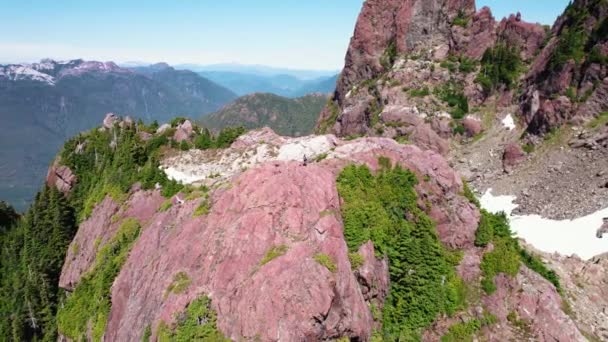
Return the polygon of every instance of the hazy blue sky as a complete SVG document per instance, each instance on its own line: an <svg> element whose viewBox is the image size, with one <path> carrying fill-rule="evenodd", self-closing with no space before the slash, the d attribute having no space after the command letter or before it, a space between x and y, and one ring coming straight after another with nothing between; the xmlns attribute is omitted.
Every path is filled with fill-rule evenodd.
<svg viewBox="0 0 608 342"><path fill-rule="evenodd" d="M342 66L345 52L363 1L357 0L150 0L143 1L125 0L0 0L0 62L29 62L45 57L60 59L81 58L96 60L134 61L207 64L236 62L246 64L262 64L283 67L319 69L338 69ZM512 12L521 11L525 20L550 24L564 9L569 0L477 0L477 7L489 5L498 19Z"/></svg>

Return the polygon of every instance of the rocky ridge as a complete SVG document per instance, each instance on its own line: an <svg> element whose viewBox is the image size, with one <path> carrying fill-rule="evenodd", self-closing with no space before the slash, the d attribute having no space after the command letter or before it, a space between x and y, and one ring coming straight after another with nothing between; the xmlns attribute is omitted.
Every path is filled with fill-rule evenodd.
<svg viewBox="0 0 608 342"><path fill-rule="evenodd" d="M416 188L420 205L437 223L437 233L445 246L463 250L464 257L457 271L466 282L475 283L480 277L479 267L484 250L473 245L479 220L479 210L463 196L463 182L440 154L383 138L364 138L346 142L330 135L295 138L280 137L267 128L242 135L229 149L218 151L186 151L163 161L163 167L170 176L195 185L205 185L211 189L207 197L192 197L185 193L173 196L168 209L158 209L166 202L157 190L144 191L134 185L127 201L120 206L109 197L96 206L90 217L81 224L67 255L60 281L61 286L71 292L95 263L95 255L115 235L123 220L136 218L142 225L142 231L111 289L112 304L104 337L113 340L139 340L148 326L152 327L152 339L158 334L162 322L173 325L176 315L202 294L210 297L218 317L218 327L226 336L236 340L320 340L345 337L368 341L377 325L369 308L370 303L381 306L388 292L388 272L386 260L375 256L373 243L367 243L358 250L364 262L353 270L343 235L343 224L340 213L341 202L336 191L336 176L349 163L366 164L373 170L380 168L377 156L383 156L413 171L421 180ZM526 303L525 309L538 314L533 317L525 316L525 310L519 314L529 323L532 335L541 338L553 337L564 340L583 340L572 320L560 311L561 300L555 287L523 266L517 278L497 278L498 293L487 297L466 314L474 317L482 312L481 306L497 317L500 323L484 328L483 335L504 338L516 338L522 334L507 318L507 314ZM442 336L454 322L453 318L440 318L425 334ZM168 292L176 273L187 274L189 286L181 293ZM335 264L335 271L329 270L314 260L321 253L329 256ZM285 246L283 253L267 262L262 262L268 252L278 246ZM209 212L201 216L193 214L207 200ZM301 309L296 312L292 310L295 304ZM513 305L504 307L505 300Z"/></svg>

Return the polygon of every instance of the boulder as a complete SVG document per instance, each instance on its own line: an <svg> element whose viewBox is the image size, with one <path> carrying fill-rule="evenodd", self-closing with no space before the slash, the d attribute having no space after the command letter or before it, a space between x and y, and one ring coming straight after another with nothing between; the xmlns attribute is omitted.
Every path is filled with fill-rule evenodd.
<svg viewBox="0 0 608 342"><path fill-rule="evenodd" d="M167 123L166 123L164 124L163 124L158 128L156 132L157 134L161 134L165 132L170 129L171 129L171 125Z"/></svg>
<svg viewBox="0 0 608 342"><path fill-rule="evenodd" d="M469 137L474 137L481 133L483 129L482 128L481 122L479 119L469 116L467 116L462 122L463 127L465 128L465 132L468 138Z"/></svg>
<svg viewBox="0 0 608 342"><path fill-rule="evenodd" d="M188 141L191 137L194 131L193 126L190 120L185 120L184 122L179 125L178 126L174 134L173 139L177 142Z"/></svg>
<svg viewBox="0 0 608 342"><path fill-rule="evenodd" d="M509 143L504 149L502 157L503 168L506 172L510 172L525 160L526 155L522 148L519 144L515 143Z"/></svg>
<svg viewBox="0 0 608 342"><path fill-rule="evenodd" d="M60 164L60 162L57 158L49 168L47 172L46 180L46 184L50 187L54 187L61 192L65 194L71 193L70 192L77 181L77 177L72 171L69 167Z"/></svg>
<svg viewBox="0 0 608 342"><path fill-rule="evenodd" d="M120 121L120 118L113 113L107 113L104 118L103 123L103 127L107 128L105 129L110 129L114 127L114 125Z"/></svg>

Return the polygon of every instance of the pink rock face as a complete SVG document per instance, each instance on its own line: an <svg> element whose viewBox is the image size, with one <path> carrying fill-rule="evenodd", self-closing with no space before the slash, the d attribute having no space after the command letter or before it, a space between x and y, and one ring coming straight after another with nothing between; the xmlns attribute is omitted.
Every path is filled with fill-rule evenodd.
<svg viewBox="0 0 608 342"><path fill-rule="evenodd" d="M510 171L521 163L526 157L525 153L520 145L515 143L509 143L505 148L503 154L502 161L503 159L503 167L505 171Z"/></svg>
<svg viewBox="0 0 608 342"><path fill-rule="evenodd" d="M59 286L64 289L73 290L80 280L83 274L90 270L94 264L98 249L110 240L114 235L118 229L118 225L112 223L112 217L118 211L119 207L108 195L101 203L97 205L88 219L81 223L76 235L70 245L59 280Z"/></svg>
<svg viewBox="0 0 608 342"><path fill-rule="evenodd" d="M146 325L173 321L175 312L182 311L190 301L202 294L209 295L218 314L218 327L231 339L251 339L291 341L327 339L348 336L365 339L371 334L372 318L356 279L351 271L339 215L320 215L327 210L339 211L334 173L314 165L303 167L300 162L282 163L276 162L247 172L235 179L233 189L214 194L212 210L208 216L195 219L192 214L199 201L192 201L154 216L138 240L112 289L113 304L105 335L111 340L135 340L140 338ZM165 294L174 274L180 271L187 273L193 284L184 294ZM289 248L285 254L263 265L261 261L271 248L285 244ZM313 259L318 252L330 256L337 268L335 274Z"/></svg>
<svg viewBox="0 0 608 342"><path fill-rule="evenodd" d="M468 117L463 120L462 124L465 129L466 135L469 137L474 137L481 133L482 131L481 121L477 119L469 117Z"/></svg>
<svg viewBox="0 0 608 342"><path fill-rule="evenodd" d="M541 24L528 23L521 20L521 14L518 13L517 15L511 14L508 19L503 19L498 28L498 34L504 43L510 46L516 47L521 51L521 55L524 60L529 60L533 59L541 47L547 35L547 33Z"/></svg>
<svg viewBox="0 0 608 342"><path fill-rule="evenodd" d="M555 287L546 280L523 265L518 275L513 280L502 274L498 275L495 281L497 288L496 292L492 295L483 299L484 305L489 312L496 316L501 327L509 324L507 316L512 313L516 313L517 318L529 326L531 335L538 341L586 341L572 320L561 309L562 300ZM489 332L490 336L496 334L495 338L508 338L508 330L494 327L495 332Z"/></svg>
<svg viewBox="0 0 608 342"><path fill-rule="evenodd" d="M475 0L370 0L365 2L356 25L354 34L347 53L345 66L337 85L338 102L342 102L345 96L352 86L363 80L371 79L385 70L379 58L393 41L398 53L403 54L420 50L428 46L428 42L432 41L439 45L449 45L450 25L444 18L454 19L461 10L466 14L471 14L475 12ZM432 26L433 30L425 29Z"/></svg>
<svg viewBox="0 0 608 342"><path fill-rule="evenodd" d="M364 259L364 263L360 268L355 271L357 276L358 281L361 287L362 294L367 301L376 300L376 304L381 304L377 307L381 307L388 293L389 285L389 280L388 259L379 259L376 257L373 243L370 241L359 248L358 252Z"/></svg>
<svg viewBox="0 0 608 342"><path fill-rule="evenodd" d="M542 134L569 122L580 122L598 115L603 112L608 111L608 90L604 84L608 74L608 70L600 64L589 60L576 62L571 60L558 65L551 63L552 57L559 48L559 40L566 27L573 20L567 12L557 20L552 30L554 36L534 61L524 80L523 93L519 100L520 104L520 113L528 124L528 131L535 134ZM586 0L577 0L572 3L573 8L584 9L588 13L583 26L585 34L592 35L593 30L606 18L608 11L608 4L604 2L598 2ZM595 46L587 47L587 51L594 50L606 56L606 49L608 42L605 36L592 42ZM572 103L563 108L564 101L555 102L554 98L575 94L579 99L583 98L582 104ZM544 104L540 110L536 110L538 99Z"/></svg>
<svg viewBox="0 0 608 342"><path fill-rule="evenodd" d="M467 28L455 27L453 29L453 38L458 49L466 55L467 57L475 59L481 59L486 50L494 45L497 38L496 27L496 22L489 7L484 7L471 18L471 22Z"/></svg>
<svg viewBox="0 0 608 342"><path fill-rule="evenodd" d="M57 160L55 160L52 165L49 169L47 173L46 180L46 184L50 187L54 187L58 190L65 194L68 194L77 181L77 177L73 173L69 167L61 165L60 166Z"/></svg>
<svg viewBox="0 0 608 342"><path fill-rule="evenodd" d="M176 142L180 142L189 140L193 133L194 132L192 122L191 124L190 120L185 120L184 122L177 127L175 132L173 138Z"/></svg>
<svg viewBox="0 0 608 342"><path fill-rule="evenodd" d="M118 230L124 218L134 218L141 222L145 222L150 219L164 200L158 191L154 192L136 191L122 208L108 196L99 204L95 207L90 217L80 224L78 231L68 250L60 278L59 285L63 289L73 290L80 280L83 274L90 270L94 264L97 253L108 241L112 239Z"/></svg>
<svg viewBox="0 0 608 342"><path fill-rule="evenodd" d="M420 181L416 188L420 206L437 224L438 237L446 246L464 251L464 258L456 270L467 281L477 281L483 251L473 246L480 215L478 209L462 196L463 185L460 177L439 153L381 138L363 138L351 141L336 141L327 159L304 166L300 161L287 162L270 160L254 166L213 190L209 199L211 207L208 215L194 217L194 212L203 199L175 201L169 210L157 212L163 200L158 191L146 192L134 186L129 200L120 207L109 198L100 203L80 228L67 256L61 278L61 287L71 290L92 266L98 249L115 235L123 219L133 216L142 224L141 233L111 289L112 305L104 337L108 341L140 340L147 326L151 326L154 336L159 323L175 324L176 316L199 296L208 295L218 316L218 328L232 340L288 341L329 340L344 337L367 341L379 324L373 320L369 305L381 308L390 288L387 259L377 258L371 241L362 245L358 252L363 258L363 264L354 271L350 265L340 212L340 200L336 187L336 178L344 167L351 164L366 164L373 170L379 170L378 156L384 156L415 173ZM535 321L537 336L573 336L577 332L570 321L562 321L562 312L550 313L547 308L559 307L559 299L551 294L549 284L527 275L499 286L499 296L488 299L489 307L502 315L498 304L504 298L517 299L522 308L531 309L528 298L540 298L545 302L540 304L542 316ZM290 141L267 130L261 130L244 136L230 149L237 154L241 145L256 144L256 138L284 144ZM174 276L180 272L186 273L192 283L181 293L168 292ZM314 259L322 253L332 260L336 270L331 270ZM286 252L262 263L270 250L285 245ZM545 330L563 322L561 333ZM534 289L550 294L540 297ZM527 287L532 278L534 287Z"/></svg>
<svg viewBox="0 0 608 342"><path fill-rule="evenodd" d="M430 125L426 124L415 126L409 137L410 140L422 148L428 149L439 153L442 155L446 155L449 150L449 145L447 141L443 139L432 129Z"/></svg>

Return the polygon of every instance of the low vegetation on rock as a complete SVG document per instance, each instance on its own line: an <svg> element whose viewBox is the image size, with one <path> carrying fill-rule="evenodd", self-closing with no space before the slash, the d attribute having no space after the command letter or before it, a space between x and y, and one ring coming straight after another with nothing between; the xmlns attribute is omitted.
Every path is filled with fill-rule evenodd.
<svg viewBox="0 0 608 342"><path fill-rule="evenodd" d="M162 320L157 329L157 336L158 342L178 342L201 341L226 342L230 341L230 339L225 338L222 333L218 330L216 325L217 317L215 312L211 308L211 302L208 297L203 296L189 304L184 313L178 315L176 326L174 329L169 328Z"/></svg>
<svg viewBox="0 0 608 342"><path fill-rule="evenodd" d="M92 341L101 341L104 333L111 305L110 289L122 266L126 261L129 252L140 233L140 223L134 219L125 219L114 238L97 253L95 265L91 271L84 275L82 279L73 292L58 311L57 318L57 324L59 332L73 340L86 340L91 326Z"/></svg>
<svg viewBox="0 0 608 342"><path fill-rule="evenodd" d="M383 257L388 257L391 288L383 309L383 336L388 340L419 338L423 329L427 327L441 314L452 314L464 305L462 283L455 273L454 268L460 258L444 247L438 239L434 224L428 216L417 207L417 195L413 187L417 184L417 178L413 173L398 166L393 167L384 159L380 164L385 166L375 175L365 166L347 166L338 177L338 190L344 201L342 208L345 238L350 251L355 253L360 246L370 240L374 243L377 255Z"/></svg>

